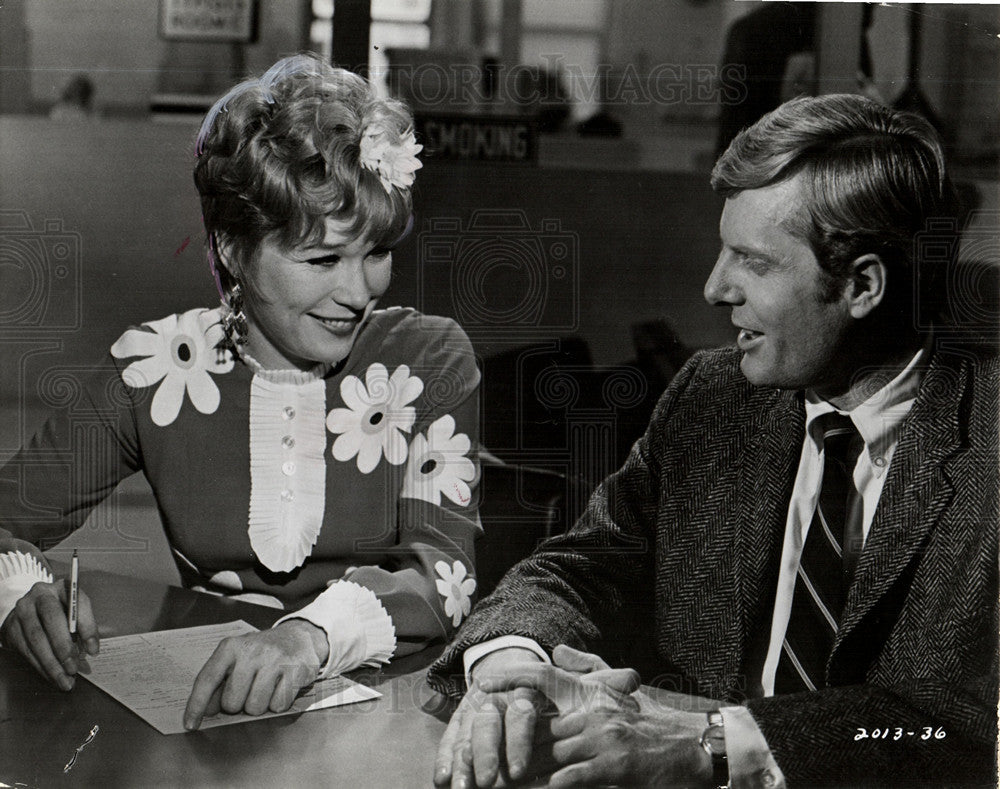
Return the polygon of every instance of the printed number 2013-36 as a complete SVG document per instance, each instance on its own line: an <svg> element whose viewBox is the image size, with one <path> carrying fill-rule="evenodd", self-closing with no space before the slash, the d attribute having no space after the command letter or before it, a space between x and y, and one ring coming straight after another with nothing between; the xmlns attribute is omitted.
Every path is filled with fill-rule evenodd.
<svg viewBox="0 0 1000 789"><path fill-rule="evenodd" d="M946 738L946 730L942 727L935 728L927 726L917 730L907 730L901 727L894 727L875 728L869 733L867 729L859 727L853 740L857 741L865 739L901 740L905 737L918 737L922 740L940 740Z"/></svg>

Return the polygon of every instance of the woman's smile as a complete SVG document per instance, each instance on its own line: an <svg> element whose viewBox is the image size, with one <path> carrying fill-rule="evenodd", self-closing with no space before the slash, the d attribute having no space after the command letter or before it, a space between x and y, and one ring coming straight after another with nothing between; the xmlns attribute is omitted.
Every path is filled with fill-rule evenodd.
<svg viewBox="0 0 1000 789"><path fill-rule="evenodd" d="M349 335L353 333L358 326L363 315L344 318L338 317L327 317L320 315L309 313L309 315L319 322L325 328L331 332L338 335Z"/></svg>
<svg viewBox="0 0 1000 789"><path fill-rule="evenodd" d="M266 238L244 277L247 287L246 312L249 326L246 351L268 369L309 369L318 363L337 364L348 356L365 321L388 286L391 275L392 256L388 249L374 246L364 237L353 238L350 234L350 221L327 218L325 237L319 245L287 249Z"/></svg>

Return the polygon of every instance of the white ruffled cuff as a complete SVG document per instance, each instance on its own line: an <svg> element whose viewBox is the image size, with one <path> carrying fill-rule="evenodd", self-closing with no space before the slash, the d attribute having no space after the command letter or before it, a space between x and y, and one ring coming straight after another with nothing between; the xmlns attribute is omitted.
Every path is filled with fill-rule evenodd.
<svg viewBox="0 0 1000 789"><path fill-rule="evenodd" d="M275 626L291 619L303 618L326 632L330 655L320 671L319 678L345 673L361 666L375 666L389 662L396 648L395 630L392 620L376 596L370 589L350 581L341 580L332 584L309 605L278 620Z"/></svg>
<svg viewBox="0 0 1000 789"><path fill-rule="evenodd" d="M49 583L53 582L53 576L39 561L35 556L18 551L0 554L0 627L1 627L19 599L27 593L35 583L41 581Z"/></svg>

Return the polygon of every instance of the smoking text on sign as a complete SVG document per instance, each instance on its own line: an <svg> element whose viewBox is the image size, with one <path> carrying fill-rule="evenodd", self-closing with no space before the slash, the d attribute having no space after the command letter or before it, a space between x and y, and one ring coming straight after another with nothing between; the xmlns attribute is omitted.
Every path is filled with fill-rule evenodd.
<svg viewBox="0 0 1000 789"><path fill-rule="evenodd" d="M449 159L524 162L533 162L537 160L537 126L533 121L520 118L512 119L465 116L436 116L422 115L417 118L417 132L428 156Z"/></svg>

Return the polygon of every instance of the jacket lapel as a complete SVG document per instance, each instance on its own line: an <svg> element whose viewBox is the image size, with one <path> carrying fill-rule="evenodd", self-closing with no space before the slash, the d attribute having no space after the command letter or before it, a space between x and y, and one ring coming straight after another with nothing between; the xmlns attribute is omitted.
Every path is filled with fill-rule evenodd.
<svg viewBox="0 0 1000 789"><path fill-rule="evenodd" d="M932 360L911 412L904 423L890 469L848 596L833 651L833 665L840 644L893 585L922 548L928 536L953 496L953 487L947 473L947 461L960 447L959 405L965 388L964 371L961 365L949 366L943 354L937 353Z"/></svg>
<svg viewBox="0 0 1000 789"><path fill-rule="evenodd" d="M805 413L801 393L780 390L774 394L776 401L762 410L769 416L753 434L740 464L738 488L740 493L739 515L734 562L744 641L740 652L746 655L741 671L749 669L748 676L758 677L763 664L774 601L785 527L805 429Z"/></svg>
<svg viewBox="0 0 1000 789"><path fill-rule="evenodd" d="M759 679L764 657L758 654L762 631L765 648L773 601L787 510L798 462L804 428L804 409L801 398L795 392L761 389L743 407L749 416L732 439L738 448L732 460L733 476L716 491L712 515L726 520L715 540L703 547L713 554L706 561L725 571L710 585L690 591L697 604L672 608L672 618L660 624L665 636L659 652L691 677L698 677L698 693L704 696L735 701L750 696L760 696ZM724 617L708 617L707 612L726 611Z"/></svg>

